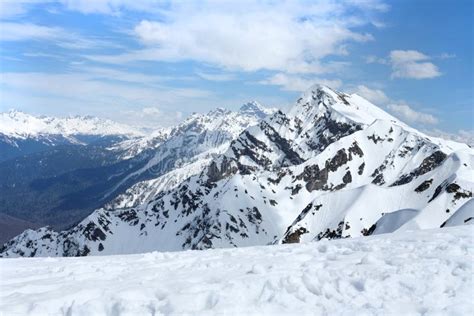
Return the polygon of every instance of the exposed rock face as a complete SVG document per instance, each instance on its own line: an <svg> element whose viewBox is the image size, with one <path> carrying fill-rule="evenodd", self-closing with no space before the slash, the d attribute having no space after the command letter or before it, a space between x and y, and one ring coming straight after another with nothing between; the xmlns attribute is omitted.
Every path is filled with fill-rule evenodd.
<svg viewBox="0 0 474 316"><path fill-rule="evenodd" d="M418 193L422 192L426 190L430 187L433 182L433 179L429 179L422 182L415 190L415 192L419 192Z"/></svg>
<svg viewBox="0 0 474 316"><path fill-rule="evenodd" d="M283 244L288 243L299 243L300 241L300 236L308 232L304 227L300 227L295 231L285 236L283 240L282 241Z"/></svg>
<svg viewBox="0 0 474 316"><path fill-rule="evenodd" d="M428 172L433 170L440 165L446 159L447 155L439 150L433 153L429 156L423 160L419 167L418 167L408 174L401 176L397 181L392 184L393 186L405 184L411 182L415 178L425 174Z"/></svg>
<svg viewBox="0 0 474 316"><path fill-rule="evenodd" d="M163 251L259 245L362 236L379 233L382 228L377 225L381 219L394 218L397 230L438 227L472 199L472 150L466 145L432 139L408 127L359 96L336 92L326 87L315 86L302 95L288 113L277 112L240 133L222 154L213 157L203 169L167 191L162 191L148 198L145 202L132 207L99 209L72 229L60 233L43 230L25 232L4 246L2 256L84 255L130 253L158 250ZM415 216L405 216L398 210L416 210ZM51 236L43 242L41 238L47 233ZM460 217L468 222L469 213Z"/></svg>

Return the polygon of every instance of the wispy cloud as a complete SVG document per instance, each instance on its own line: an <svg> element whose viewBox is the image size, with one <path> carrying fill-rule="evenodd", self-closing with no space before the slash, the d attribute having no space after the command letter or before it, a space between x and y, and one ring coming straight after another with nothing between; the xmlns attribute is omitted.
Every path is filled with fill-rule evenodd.
<svg viewBox="0 0 474 316"><path fill-rule="evenodd" d="M209 73L198 71L195 73L201 78L210 81L222 82L235 80L237 78L236 75L227 73Z"/></svg>
<svg viewBox="0 0 474 316"><path fill-rule="evenodd" d="M289 75L282 73L278 73L266 79L258 82L261 84L270 85L276 85L282 87L283 90L290 91L295 91L299 92L303 91L307 89L312 85L317 83L325 85L335 89L339 88L342 84L341 80L336 79L332 80L322 78L312 77L308 78L303 76L297 75Z"/></svg>
<svg viewBox="0 0 474 316"><path fill-rule="evenodd" d="M88 56L95 61L114 63L121 63L139 60L176 61L194 60L226 69L245 71L271 70L289 73L323 73L328 71L323 58L332 55L347 54L347 43L371 41L373 37L369 34L355 31L355 27L370 23L365 14L359 14L362 10L381 11L385 6L379 1L348 1L343 6L340 2L325 1L307 2L227 1L223 2L209 1L196 2L189 1L173 3L163 13L164 18L159 21L143 20L133 29L137 37L145 47L143 49L110 56Z"/></svg>
<svg viewBox="0 0 474 316"><path fill-rule="evenodd" d="M415 50L395 50L390 52L389 61L392 67L392 71L391 78L429 79L441 76L441 73L436 65L428 61L430 57L422 53Z"/></svg>
<svg viewBox="0 0 474 316"><path fill-rule="evenodd" d="M369 64L377 63L378 64L388 64L388 63L387 59L375 56L376 55L370 55L365 57L365 62Z"/></svg>
<svg viewBox="0 0 474 316"><path fill-rule="evenodd" d="M433 125L438 123L438 119L430 114L420 112L416 111L406 104L389 104L388 107L391 111L400 116L404 119L412 123L417 123Z"/></svg>
<svg viewBox="0 0 474 316"><path fill-rule="evenodd" d="M22 16L26 14L37 5L47 5L44 9L51 13L58 13L64 10L74 11L84 14L99 14L119 16L128 11L144 12L151 13L149 12L157 13L161 12L163 6L167 6L167 1L159 0L148 0L144 1L136 0L0 0L0 18L12 18Z"/></svg>
<svg viewBox="0 0 474 316"><path fill-rule="evenodd" d="M54 27L30 23L16 22L0 22L0 41L7 42L32 41L37 41L48 42L62 48L74 50L80 50L104 48L116 48L121 47L121 45L113 41L105 39L82 35L65 29L61 27Z"/></svg>
<svg viewBox="0 0 474 316"><path fill-rule="evenodd" d="M159 12L161 7L166 4L166 1L160 0L145 0L147 1L139 0L58 0L66 9L86 14L95 14L118 15L122 14L123 11L127 10L141 12Z"/></svg>
<svg viewBox="0 0 474 316"><path fill-rule="evenodd" d="M390 99L382 90L378 89L372 89L364 85L359 85L354 89L352 89L353 92L365 98L371 102L379 106L387 104L390 100Z"/></svg>
<svg viewBox="0 0 474 316"><path fill-rule="evenodd" d="M125 71L112 68L100 67L82 66L81 65L73 67L77 74L82 74L89 78L96 80L103 80L116 81L126 83L136 83L141 85L160 84L171 78L168 77L141 73L139 72Z"/></svg>
<svg viewBox="0 0 474 316"><path fill-rule="evenodd" d="M29 52L21 54L26 57L41 58L48 58L57 60L66 58L65 57L65 56L57 54L46 53L38 52Z"/></svg>
<svg viewBox="0 0 474 316"><path fill-rule="evenodd" d="M2 0L0 3L0 19L6 19L21 16L27 13L34 5L43 4L48 2L52 2L55 0Z"/></svg>
<svg viewBox="0 0 474 316"><path fill-rule="evenodd" d="M5 22L0 22L0 41L14 41L37 40L51 40L64 39L67 37L68 33L61 28L57 27L51 27L29 23Z"/></svg>
<svg viewBox="0 0 474 316"><path fill-rule="evenodd" d="M411 123L416 123L424 125L433 125L438 123L440 121L434 115L416 110L405 102L401 100L393 100L383 91L381 89L371 88L364 85L359 85L349 90L365 98L380 107L385 107L393 114L398 117L403 121Z"/></svg>
<svg viewBox="0 0 474 316"><path fill-rule="evenodd" d="M451 133L437 129L433 129L429 130L423 130L426 134L441 138L448 139L467 144L471 146L472 147L474 147L474 130L459 130L455 133Z"/></svg>
<svg viewBox="0 0 474 316"><path fill-rule="evenodd" d="M97 109L109 116L118 116L118 112L130 109L157 107L161 109L163 117L168 113L175 113L176 105L180 106L181 111L191 111L193 105L205 102L214 95L209 91L200 89L171 87L157 82L160 78L138 74L123 73L119 71L100 69L88 69L83 72L65 73L3 73L0 77L0 85L3 92L2 96L10 103L3 102L3 106L12 107L42 107L49 108L53 104L57 107L64 107L93 113ZM143 81L153 82L153 88L143 85ZM170 121L163 120L157 123L166 124ZM128 120L127 116L118 119Z"/></svg>
<svg viewBox="0 0 474 316"><path fill-rule="evenodd" d="M173 126L180 122L183 118L183 113L179 111L164 111L157 106L152 106L146 107L136 110L124 110L120 111L120 115L127 118L126 122L130 125L144 127L152 129L156 129L157 127L168 126Z"/></svg>
<svg viewBox="0 0 474 316"><path fill-rule="evenodd" d="M438 56L437 57L437 58L442 59L449 59L456 58L456 55L451 53L443 53Z"/></svg>

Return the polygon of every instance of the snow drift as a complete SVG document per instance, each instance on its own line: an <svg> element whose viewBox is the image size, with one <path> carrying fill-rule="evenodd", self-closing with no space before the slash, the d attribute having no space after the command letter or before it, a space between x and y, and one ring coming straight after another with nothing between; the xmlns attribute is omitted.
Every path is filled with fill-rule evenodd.
<svg viewBox="0 0 474 316"><path fill-rule="evenodd" d="M0 274L2 282L0 289L0 310L6 315L187 315L251 315L342 315L472 315L474 311L472 299L473 279L472 258L474 254L472 225L441 229L380 235L372 237L320 242L297 245L285 245L215 250L162 253L155 252L137 255L71 258L24 258L0 260Z"/></svg>

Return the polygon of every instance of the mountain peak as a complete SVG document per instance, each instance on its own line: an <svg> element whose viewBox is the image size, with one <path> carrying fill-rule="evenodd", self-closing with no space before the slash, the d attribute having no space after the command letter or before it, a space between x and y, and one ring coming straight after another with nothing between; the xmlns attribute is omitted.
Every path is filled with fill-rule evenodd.
<svg viewBox="0 0 474 316"><path fill-rule="evenodd" d="M14 109L11 109L6 112L2 113L0 113L0 115L5 116L7 116L11 118L12 119L23 117L25 117L32 116L22 111Z"/></svg>
<svg viewBox="0 0 474 316"><path fill-rule="evenodd" d="M251 101L242 105L239 110L240 113L251 115L258 117L259 119L263 119L264 118L270 114L274 113L276 109L270 108L266 108L256 101Z"/></svg>
<svg viewBox="0 0 474 316"><path fill-rule="evenodd" d="M218 107L213 110L212 110L206 115L211 116L221 116L229 113L230 112L229 110L222 107Z"/></svg>
<svg viewBox="0 0 474 316"><path fill-rule="evenodd" d="M329 92L335 92L335 90L331 88L330 87L323 84L317 83L315 84L314 84L307 89L307 91L322 92L328 93Z"/></svg>
<svg viewBox="0 0 474 316"><path fill-rule="evenodd" d="M0 133L14 137L19 137L21 138L35 136L42 134L81 135L125 135L138 136L143 134L139 130L107 119L103 119L91 116L70 116L65 118L45 116L37 116L17 110L9 110L8 112L0 113Z"/></svg>
<svg viewBox="0 0 474 316"><path fill-rule="evenodd" d="M263 110L264 108L261 104L254 100L249 102L248 102L244 104L240 107L240 111L245 111L258 109L259 110Z"/></svg>
<svg viewBox="0 0 474 316"><path fill-rule="evenodd" d="M415 227L428 228L444 226L456 214L461 214L464 221L473 216L463 205L472 198L472 180L468 177L472 172L472 149L463 148L448 150L415 131L409 130L384 111L358 95L341 93L322 85L314 85L303 94L289 113L278 112L262 122L255 114L266 110L256 102L245 103L240 112L216 110L215 115L196 114L174 129L169 138L156 141L154 155L140 170L126 176L116 187L120 187L129 181L153 170L154 181L135 186L113 206L99 209L70 230L60 233L47 230L28 231L16 237L0 250L0 256L58 256L99 255L153 251L169 251L301 242L325 239L355 237L398 230L405 231Z"/></svg>
<svg viewBox="0 0 474 316"><path fill-rule="evenodd" d="M337 91L327 86L320 84L315 84L304 92L290 111L289 115L302 119L312 117L330 116L337 120L353 122L359 124L368 125L372 124L375 120L380 120L389 121L404 127L409 127L382 109L357 94L348 94Z"/></svg>

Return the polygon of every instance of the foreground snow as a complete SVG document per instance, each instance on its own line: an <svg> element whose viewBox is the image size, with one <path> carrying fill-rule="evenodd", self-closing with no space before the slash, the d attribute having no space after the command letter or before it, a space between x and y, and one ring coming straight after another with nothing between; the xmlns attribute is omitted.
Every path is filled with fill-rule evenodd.
<svg viewBox="0 0 474 316"><path fill-rule="evenodd" d="M473 225L434 230L389 234L370 237L312 243L232 249L162 253L102 257L21 259L1 259L0 264L1 278L0 311L7 315L87 315L106 314L110 315L209 314L329 314L443 314L472 315L474 311L473 296Z"/></svg>

